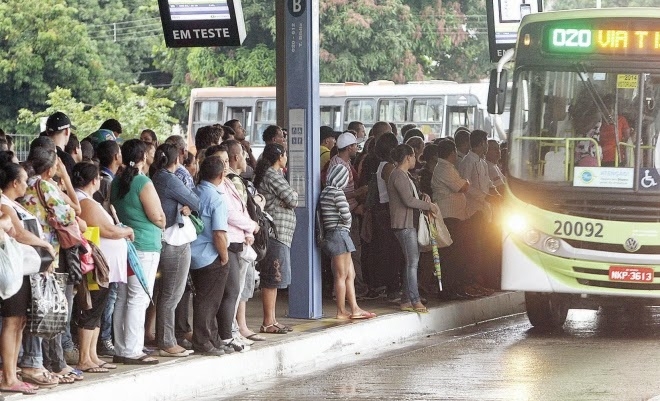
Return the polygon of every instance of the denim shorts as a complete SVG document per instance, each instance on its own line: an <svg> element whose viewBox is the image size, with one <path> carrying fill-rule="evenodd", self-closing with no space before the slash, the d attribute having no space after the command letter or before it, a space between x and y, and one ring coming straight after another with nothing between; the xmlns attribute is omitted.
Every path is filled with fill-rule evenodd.
<svg viewBox="0 0 660 401"><path fill-rule="evenodd" d="M260 273L260 287L268 289L282 289L286 288L290 285L291 281L290 247L281 242L269 237L267 253L264 259L258 263L257 268Z"/></svg>
<svg viewBox="0 0 660 401"><path fill-rule="evenodd" d="M354 252L356 248L350 236L350 232L344 229L332 229L325 232L325 240L322 245L322 250L330 257L338 256L342 254Z"/></svg>

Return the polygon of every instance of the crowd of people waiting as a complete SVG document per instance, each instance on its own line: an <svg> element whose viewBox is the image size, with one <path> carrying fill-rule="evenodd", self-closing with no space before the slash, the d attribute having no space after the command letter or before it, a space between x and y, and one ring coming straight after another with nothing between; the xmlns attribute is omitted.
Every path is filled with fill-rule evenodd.
<svg viewBox="0 0 660 401"><path fill-rule="evenodd" d="M169 136L161 145L155 132L146 128L137 139L121 140L122 126L115 118L104 122L99 130L81 140L73 133L70 119L59 111L48 118L45 131L32 141L26 161L19 162L14 154L11 136L0 133L0 187L2 191L0 230L21 244L45 248L54 261L40 276L68 272L71 268L70 252L61 252L58 231L62 227L74 227L80 234L98 228L98 246L103 260L78 282L68 273L63 283L68 309L66 329L59 335L42 337L25 326L33 294L29 275L23 276L20 291L1 301L2 321L0 352L3 363L0 391L34 394L36 390L82 380L86 374L111 372L118 364L151 365L159 363L155 357L186 357L193 354L217 356L249 350L253 342L267 340L266 334L286 334L292 329L276 321L277 290L290 285L290 246L296 223L297 194L282 175L287 163L283 130L273 125L263 132L269 143L256 161L239 120L200 128L195 136L196 155L189 153L183 136ZM253 296L258 275L256 268L257 254L251 246L261 228L247 210L251 201L272 220L266 237L267 247L259 262L264 318L257 333L248 327L245 316L246 302ZM139 272L132 269L132 249L139 262ZM98 274L103 264L108 274ZM101 358L112 357L112 363Z"/></svg>
<svg viewBox="0 0 660 401"><path fill-rule="evenodd" d="M145 128L138 139L119 140L123 128L115 118L105 121L98 130L80 141L72 131L71 120L59 111L48 118L45 131L31 143L28 158L20 163L13 152L11 137L0 132L0 187L2 194L0 229L22 244L43 247L53 256L53 262L44 274L66 273L70 262L61 252L56 227L74 225L82 232L98 227L99 247L108 270L107 278L94 274L95 288L68 280L64 289L69 307L66 331L51 338L42 338L25 327L31 298L30 278L26 275L17 294L2 300L2 326L0 348L3 364L0 391L34 394L36 390L82 380L85 373L108 373L119 364L150 365L159 363L146 345L152 345L160 357L185 357L194 354L217 356L249 350L253 342L266 340L265 334L286 334L293 329L276 321L277 289L286 289L291 283L291 244L296 225L297 194L286 179L287 155L285 131L274 125L266 128L262 136L266 146L257 160L239 120L198 128L195 137L196 155L188 151L184 137L173 135L160 144L154 131ZM492 214L500 196L496 188L504 183L499 144L482 131L459 128L453 138L443 138L427 144L421 131L409 123L397 133L396 125L378 121L366 135L364 124L353 121L343 134L321 127L321 170L323 190L320 201L324 232L324 284L330 284L337 304L336 319L367 319L377 316L357 306L360 299L386 297L405 311L427 313L425 295L457 300L488 295L498 286L497 235ZM417 245L417 224L419 212L443 217L454 243L441 251L443 292L439 291L432 270L432 257ZM259 277L264 318L258 332L251 330L246 321L246 304L253 295ZM257 256L255 238L267 229L265 254ZM131 269L130 256L133 247L141 265L142 279ZM272 222L264 227L250 212L252 204ZM87 307L81 307L80 294L86 295Z"/></svg>
<svg viewBox="0 0 660 401"><path fill-rule="evenodd" d="M328 239L323 264L325 291L329 294L331 290L337 297L338 316L343 313L343 290L337 283L343 264L350 263L355 280L356 299L386 298L407 312L426 313L426 297L437 297L448 300L468 299L492 294L499 286L500 276L499 243L501 238L495 217L501 197L501 187L505 182L501 153L505 148L483 131L459 127L452 138L440 138L427 143L424 133L413 124L404 125L399 133L395 124L381 121L374 124L367 136L363 123L354 120L345 132L336 132L326 125L320 129L321 184L342 190L346 201L342 213L337 207L334 219L331 211L323 212L325 231L333 235ZM439 249L442 288L438 285L432 253L419 247L417 233L420 212L441 217L454 241L450 246ZM329 203L325 189L320 200L322 209ZM346 182L337 185L338 177L344 178ZM340 175L335 166L345 166ZM331 282L334 273L334 289L327 284ZM338 248L342 251L342 258L337 258Z"/></svg>

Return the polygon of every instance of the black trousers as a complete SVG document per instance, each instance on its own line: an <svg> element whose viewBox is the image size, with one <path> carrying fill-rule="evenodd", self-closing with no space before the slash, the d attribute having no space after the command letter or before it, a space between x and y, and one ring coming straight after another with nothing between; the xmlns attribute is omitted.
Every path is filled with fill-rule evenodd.
<svg viewBox="0 0 660 401"><path fill-rule="evenodd" d="M195 294L193 298L193 333L192 342L195 349L202 351L208 351L214 347L214 341L217 341L218 335L218 328L216 319L223 297L226 283L229 271L229 264L221 265L219 256L214 262L204 268L191 270L190 272L195 288Z"/></svg>
<svg viewBox="0 0 660 401"><path fill-rule="evenodd" d="M453 243L448 247L439 249L442 273L443 289L449 292L457 291L470 282L467 270L471 253L479 252L479 250L472 248L470 245L468 234L469 225L467 221L463 221L455 218L445 218L444 222L451 236Z"/></svg>
<svg viewBox="0 0 660 401"><path fill-rule="evenodd" d="M240 254L229 251L228 273L226 278L226 282L220 305L216 316L219 338L223 340L227 340L232 338L232 327L240 290Z"/></svg>

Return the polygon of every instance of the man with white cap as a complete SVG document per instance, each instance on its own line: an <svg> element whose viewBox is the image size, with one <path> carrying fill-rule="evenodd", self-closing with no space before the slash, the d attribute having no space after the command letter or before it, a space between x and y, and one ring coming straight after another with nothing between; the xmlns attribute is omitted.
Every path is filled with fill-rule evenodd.
<svg viewBox="0 0 660 401"><path fill-rule="evenodd" d="M367 190L367 185L355 190L355 180L356 172L351 163L358 150L357 139L355 135L349 131L345 131L336 139L337 154L328 162L328 169L335 165L340 164L344 165L349 172L349 178L348 185L343 189L348 202L352 217L352 221L350 235L356 249L352 254L353 263L355 268L356 275L355 284L357 294L363 294L369 291L362 278L361 257L360 220L364 210L358 199L365 197Z"/></svg>

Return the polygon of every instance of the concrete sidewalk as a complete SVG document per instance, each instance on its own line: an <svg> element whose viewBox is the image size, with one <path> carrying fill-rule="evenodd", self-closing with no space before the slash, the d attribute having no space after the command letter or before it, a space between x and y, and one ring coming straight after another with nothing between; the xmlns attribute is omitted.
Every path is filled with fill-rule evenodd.
<svg viewBox="0 0 660 401"><path fill-rule="evenodd" d="M264 334L267 340L255 343L250 351L217 357L192 356L183 358L158 358L161 362L156 366L141 367L119 365L118 369L105 374L85 373L85 379L74 384L65 384L49 390L39 390L37 395L26 396L4 394L7 400L29 399L34 401L77 400L98 401L179 400L217 393L219 398L245 389L246 385L278 376L304 372L332 365L348 358L359 359L361 354L424 336L512 314L524 312L524 298L522 293L503 292L479 299L447 302L429 299L429 313L421 315L399 311L398 306L383 299L359 302L362 308L379 314L375 319L352 321L340 321L336 319L303 320L286 318L287 299L284 293L278 297L278 321L294 328L293 332L284 335ZM261 322L261 301L256 293L255 298L248 302L247 314L249 326L257 332ZM323 314L334 317L335 305L331 299L323 299Z"/></svg>

